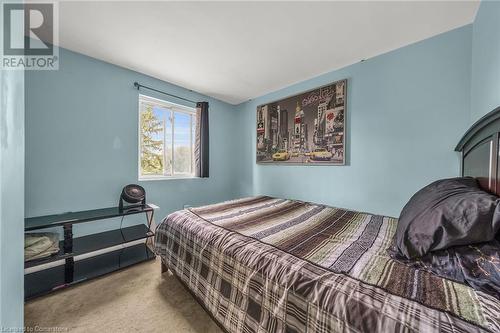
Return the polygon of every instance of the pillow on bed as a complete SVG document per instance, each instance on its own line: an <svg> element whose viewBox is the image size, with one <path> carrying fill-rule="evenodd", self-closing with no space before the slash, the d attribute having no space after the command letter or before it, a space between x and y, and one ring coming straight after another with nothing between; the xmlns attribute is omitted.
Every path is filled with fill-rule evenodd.
<svg viewBox="0 0 500 333"><path fill-rule="evenodd" d="M400 215L395 236L396 244L396 249L400 254L409 259L423 256L431 251L446 249L452 246L473 244L493 240L500 227L500 215L499 198L480 189L476 180L471 177L463 177L436 181L417 192L404 207Z"/></svg>
<svg viewBox="0 0 500 333"><path fill-rule="evenodd" d="M432 252L416 260L409 260L389 251L391 257L407 265L430 272L439 276L461 283L468 285L475 289L492 295L500 300L500 243L494 239L493 241L479 244L459 246Z"/></svg>

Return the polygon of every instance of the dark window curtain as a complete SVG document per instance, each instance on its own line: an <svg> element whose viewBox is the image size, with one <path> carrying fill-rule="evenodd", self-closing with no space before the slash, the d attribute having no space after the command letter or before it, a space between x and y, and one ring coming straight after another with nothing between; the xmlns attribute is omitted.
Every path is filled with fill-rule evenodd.
<svg viewBox="0 0 500 333"><path fill-rule="evenodd" d="M209 110L209 106L208 102L198 102L196 106L196 115L197 119L196 123L195 162L195 176L205 178L209 178Z"/></svg>

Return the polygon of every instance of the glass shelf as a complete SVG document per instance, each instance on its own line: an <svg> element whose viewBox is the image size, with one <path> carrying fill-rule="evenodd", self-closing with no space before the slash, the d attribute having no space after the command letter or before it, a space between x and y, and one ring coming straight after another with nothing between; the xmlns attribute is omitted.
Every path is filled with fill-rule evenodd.
<svg viewBox="0 0 500 333"><path fill-rule="evenodd" d="M58 214L25 218L25 231L29 231L47 228L51 227L62 226L66 224L73 224L117 217L128 215L139 214L153 211L153 208L147 205L130 208L126 208L122 210L118 207L114 207L74 212L69 212Z"/></svg>
<svg viewBox="0 0 500 333"><path fill-rule="evenodd" d="M125 243L154 236L154 233L144 224L141 224L119 229L103 232L75 238L73 240L73 251L69 253L64 253L64 241L60 241L59 244L60 252L50 257L25 262L25 268L28 268L64 259L99 250Z"/></svg>
<svg viewBox="0 0 500 333"><path fill-rule="evenodd" d="M72 283L65 283L65 265L61 265L25 275L25 299L28 300L51 292L57 290L62 289L87 280L110 273L129 266L148 260L154 259L155 255L146 244L139 244L74 262L74 278Z"/></svg>
<svg viewBox="0 0 500 333"><path fill-rule="evenodd" d="M62 288L147 260L154 259L155 255L147 245L147 238L155 236L150 227L153 220L154 208L148 205L139 205L132 207L126 207L122 209L115 207L26 218L25 223L25 231L39 230L54 227L63 227L65 239L59 242L60 251L51 257L25 262L25 268L33 268L31 273L25 274L25 300ZM134 214L146 214L146 224L139 224L118 229L102 232L80 237L73 238L73 224L107 219ZM40 270L33 272L34 267L60 260L64 260L63 264L48 268L40 267ZM139 244L129 244L115 251L112 247L136 241L145 240ZM98 254L93 252L109 248L108 252ZM90 254L88 258L73 258L84 254Z"/></svg>

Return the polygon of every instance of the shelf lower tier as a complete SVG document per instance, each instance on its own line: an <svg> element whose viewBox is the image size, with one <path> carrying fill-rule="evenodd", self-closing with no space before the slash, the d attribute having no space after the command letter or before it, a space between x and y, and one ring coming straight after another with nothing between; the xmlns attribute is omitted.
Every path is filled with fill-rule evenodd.
<svg viewBox="0 0 500 333"><path fill-rule="evenodd" d="M74 266L74 278L72 283L65 283L65 265L61 265L25 275L25 299L28 300L48 293L52 291L64 288L123 268L148 260L154 259L155 255L146 244L142 243L118 250L106 253L93 257L75 261Z"/></svg>

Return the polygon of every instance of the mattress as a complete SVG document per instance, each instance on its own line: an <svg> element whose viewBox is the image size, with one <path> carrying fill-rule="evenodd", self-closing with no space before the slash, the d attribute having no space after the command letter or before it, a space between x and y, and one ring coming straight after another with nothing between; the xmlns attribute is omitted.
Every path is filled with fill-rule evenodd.
<svg viewBox="0 0 500 333"><path fill-rule="evenodd" d="M390 258L386 251L396 229L397 219L304 202L260 196L178 211L168 216L156 229L155 250L162 260L192 292L221 326L230 332L477 332L485 331L500 332L500 301L492 296L475 290L465 285L441 278L428 272L407 266Z"/></svg>

